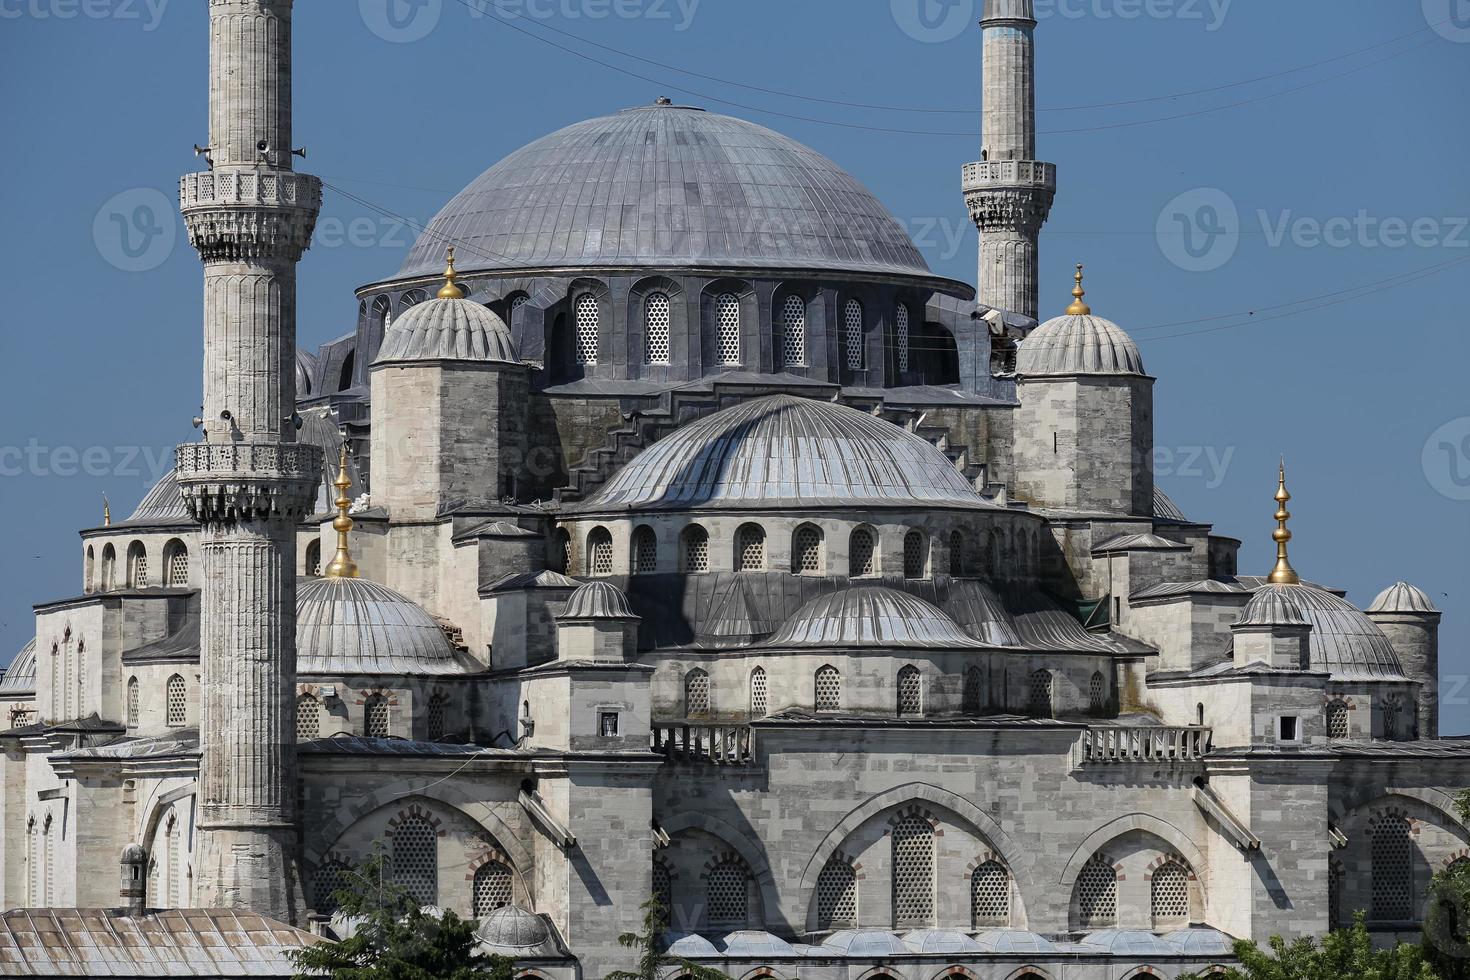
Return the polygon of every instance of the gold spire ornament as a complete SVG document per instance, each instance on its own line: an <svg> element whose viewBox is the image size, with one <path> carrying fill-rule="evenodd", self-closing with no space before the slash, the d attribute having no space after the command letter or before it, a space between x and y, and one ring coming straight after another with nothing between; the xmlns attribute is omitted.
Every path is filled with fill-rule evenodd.
<svg viewBox="0 0 1470 980"><path fill-rule="evenodd" d="M324 577L346 579L359 577L359 570L352 558L349 547L349 535L354 525L349 513L351 502L348 492L353 485L348 472L348 445L344 437L340 452L339 473L334 484L339 493L334 502L338 512L331 523L338 536L337 550L331 562L324 571Z"/></svg>
<svg viewBox="0 0 1470 980"><path fill-rule="evenodd" d="M1092 311L1090 306L1084 301L1085 291L1083 287L1083 265L1079 263L1076 267L1075 285L1072 294L1074 298L1073 302L1065 311L1066 315L1079 316L1091 315Z"/></svg>
<svg viewBox="0 0 1470 980"><path fill-rule="evenodd" d="M1277 546L1277 562L1268 579L1269 583L1275 585L1301 585L1301 578L1291 565L1288 554L1288 544L1294 536L1287 526L1291 516L1286 505L1293 498L1286 486L1284 458L1281 463L1279 485L1275 498L1278 503L1278 508L1275 517L1279 527L1272 534Z"/></svg>
<svg viewBox="0 0 1470 980"><path fill-rule="evenodd" d="M446 269L444 273L445 284L436 295L438 299L466 299L466 293L457 283L457 273L454 267L454 247L450 246L447 250L446 261Z"/></svg>

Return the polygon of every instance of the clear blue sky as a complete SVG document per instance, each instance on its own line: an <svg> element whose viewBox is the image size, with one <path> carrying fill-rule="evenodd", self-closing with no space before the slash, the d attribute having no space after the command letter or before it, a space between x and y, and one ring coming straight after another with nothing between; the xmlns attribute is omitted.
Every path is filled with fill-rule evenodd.
<svg viewBox="0 0 1470 980"><path fill-rule="evenodd" d="M1268 570L1276 457L1290 458L1298 567L1363 603L1399 577L1426 588L1447 613L1442 648L1448 731L1470 731L1467 559L1470 485L1470 404L1463 375L1469 359L1470 261L1390 290L1373 284L1470 258L1470 138L1463 101L1470 84L1469 0L1100 0L1038 0L1040 156L1059 165L1060 195L1043 240L1043 313L1065 307L1073 262L1086 262L1093 308L1132 331L1156 377L1160 482L1190 515L1244 540L1243 571ZM455 0L425 0L417 19L387 19L383 0L334 0L297 5L296 141L310 150L304 167L380 206L422 222L472 178L514 148L565 124L664 96L753 119L805 141L850 168L911 228L936 270L973 282L976 245L959 196L959 167L978 156L978 112L917 111L979 107L979 28L955 31L972 4L960 0L500 0L524 34ZM206 5L175 0L0 0L0 128L7 136L0 263L4 298L0 356L0 662L32 634L31 604L80 591L79 527L98 523L103 492L125 516L189 427L200 401L200 268L173 209L149 211L195 163L190 147L206 141ZM355 287L393 273L413 235L365 206L329 194L317 243L300 267L300 341L310 347L352 329ZM700 79L585 45L579 38L722 80ZM654 82L581 59L527 36L547 37ZM1205 235L1236 212L1239 237ZM813 98L907 108L896 112L815 102ZM735 88L728 79L786 94Z"/></svg>

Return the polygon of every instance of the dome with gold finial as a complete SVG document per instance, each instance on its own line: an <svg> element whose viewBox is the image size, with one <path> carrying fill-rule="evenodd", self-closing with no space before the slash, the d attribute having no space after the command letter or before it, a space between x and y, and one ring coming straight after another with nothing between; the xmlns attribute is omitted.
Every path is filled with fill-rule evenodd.
<svg viewBox="0 0 1470 980"><path fill-rule="evenodd" d="M387 327L375 364L426 361L462 361L516 364L520 361L511 332L501 317L485 306L469 300L457 281L458 275L454 266L454 248L450 247L446 255L445 284L433 299L414 306Z"/></svg>
<svg viewBox="0 0 1470 980"><path fill-rule="evenodd" d="M1084 299L1083 266L1078 265L1072 303L1062 316L1049 320L1031 333L1017 348L1016 373L1024 378L1087 375L1146 375L1141 353L1133 340L1115 323L1095 315Z"/></svg>

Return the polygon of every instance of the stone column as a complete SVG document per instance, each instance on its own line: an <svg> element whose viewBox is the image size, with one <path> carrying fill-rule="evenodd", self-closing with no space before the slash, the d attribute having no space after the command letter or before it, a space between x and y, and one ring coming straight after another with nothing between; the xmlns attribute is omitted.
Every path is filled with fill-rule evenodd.
<svg viewBox="0 0 1470 980"><path fill-rule="evenodd" d="M181 178L181 205L188 233L205 266L203 442L178 447L177 464L182 496L201 527L201 751L195 898L202 907L248 909L289 923L300 915L294 727L295 647L295 527L310 511L323 470L320 450L295 443L295 267L310 240L320 205L320 181L291 171L291 0L210 0L210 170Z"/></svg>

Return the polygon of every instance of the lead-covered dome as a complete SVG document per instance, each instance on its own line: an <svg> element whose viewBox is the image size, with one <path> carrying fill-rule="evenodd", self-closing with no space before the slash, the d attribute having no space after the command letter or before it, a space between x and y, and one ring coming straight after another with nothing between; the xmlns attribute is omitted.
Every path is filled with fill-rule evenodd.
<svg viewBox="0 0 1470 980"><path fill-rule="evenodd" d="M472 182L429 223L399 272L400 278L419 278L439 271L445 241L459 243L462 272L558 268L684 268L837 270L934 279L929 267L901 224L859 181L828 158L794 140L750 122L689 107L661 104L576 123L515 151Z"/></svg>
<svg viewBox="0 0 1470 980"><path fill-rule="evenodd" d="M1402 666L1385 634L1367 615L1342 597L1315 586L1303 585L1267 585L1256 592L1246 606L1239 624L1264 626L1308 624L1312 627L1308 638L1311 670L1325 672L1339 679L1366 678L1402 678Z"/></svg>
<svg viewBox="0 0 1470 980"><path fill-rule="evenodd" d="M1115 323L1089 313L1084 315L1069 314L1047 321L1030 334L1018 347L1015 372L1022 377L1093 375L1146 375L1140 351L1134 341Z"/></svg>
<svg viewBox="0 0 1470 980"><path fill-rule="evenodd" d="M508 327L500 317L484 305L462 298L437 298L413 306L387 328L375 363L452 360L459 361L519 363L516 347Z"/></svg>
<svg viewBox="0 0 1470 980"><path fill-rule="evenodd" d="M396 591L362 578L307 578L298 585L297 624L298 673L305 675L340 674L420 674L443 675L463 673L465 669L439 623L424 609Z"/></svg>
<svg viewBox="0 0 1470 980"><path fill-rule="evenodd" d="M845 589L822 596L803 606L765 644L774 647L818 646L822 647L971 648L980 644L940 609L925 601L901 591L883 587L872 586Z"/></svg>
<svg viewBox="0 0 1470 980"><path fill-rule="evenodd" d="M1439 614L1432 600L1424 591L1408 583L1400 581L1379 594L1368 610L1369 613L1402 614Z"/></svg>
<svg viewBox="0 0 1470 980"><path fill-rule="evenodd" d="M709 508L799 508L944 506L999 509L979 495L946 455L922 438L880 418L839 404L776 394L745 402L684 425L634 458L580 509L589 511Z"/></svg>
<svg viewBox="0 0 1470 980"><path fill-rule="evenodd" d="M36 643L33 637L13 660L0 679L0 697L15 697L35 694L37 679Z"/></svg>

